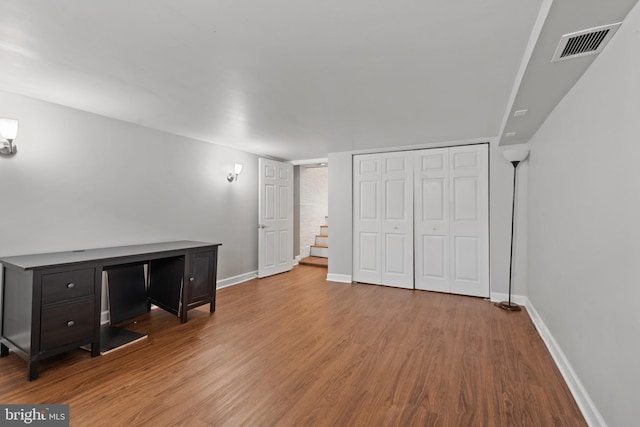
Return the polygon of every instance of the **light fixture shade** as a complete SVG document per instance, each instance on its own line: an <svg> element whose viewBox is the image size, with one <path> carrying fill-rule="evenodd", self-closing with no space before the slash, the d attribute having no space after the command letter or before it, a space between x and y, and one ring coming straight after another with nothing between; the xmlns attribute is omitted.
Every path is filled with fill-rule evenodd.
<svg viewBox="0 0 640 427"><path fill-rule="evenodd" d="M16 138L18 127L18 120L12 119L0 119L0 135L3 139L12 141Z"/></svg>
<svg viewBox="0 0 640 427"><path fill-rule="evenodd" d="M521 149L517 149L507 150L503 151L503 154L506 159L510 162L519 162L523 161L528 157L529 153L529 149L527 148L523 148Z"/></svg>
<svg viewBox="0 0 640 427"><path fill-rule="evenodd" d="M243 168L243 164L239 163L235 163L234 172L237 176L238 175L242 172Z"/></svg>

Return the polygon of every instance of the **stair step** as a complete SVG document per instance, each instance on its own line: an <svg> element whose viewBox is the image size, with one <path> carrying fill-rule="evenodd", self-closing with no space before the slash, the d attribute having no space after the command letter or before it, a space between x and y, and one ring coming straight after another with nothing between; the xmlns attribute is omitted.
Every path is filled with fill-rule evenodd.
<svg viewBox="0 0 640 427"><path fill-rule="evenodd" d="M299 264L308 265L327 268L328 266L328 259L323 257L309 256L310 257L302 258L299 262Z"/></svg>
<svg viewBox="0 0 640 427"><path fill-rule="evenodd" d="M325 245L311 245L310 250L310 256L322 257L323 258L328 258L328 247Z"/></svg>
<svg viewBox="0 0 640 427"><path fill-rule="evenodd" d="M328 236L328 227L327 225L323 225L321 226L320 227L320 235L324 236Z"/></svg>
<svg viewBox="0 0 640 427"><path fill-rule="evenodd" d="M328 236L326 235L316 235L315 240L315 244L318 245L328 245Z"/></svg>

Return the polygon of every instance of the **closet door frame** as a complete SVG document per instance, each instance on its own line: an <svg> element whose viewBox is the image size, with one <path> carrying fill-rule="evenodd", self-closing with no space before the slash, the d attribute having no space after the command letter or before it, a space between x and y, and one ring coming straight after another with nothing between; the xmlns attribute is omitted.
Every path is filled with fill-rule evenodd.
<svg viewBox="0 0 640 427"><path fill-rule="evenodd" d="M489 144L470 145L385 153L353 155L353 281L484 297L490 297L489 268Z"/></svg>

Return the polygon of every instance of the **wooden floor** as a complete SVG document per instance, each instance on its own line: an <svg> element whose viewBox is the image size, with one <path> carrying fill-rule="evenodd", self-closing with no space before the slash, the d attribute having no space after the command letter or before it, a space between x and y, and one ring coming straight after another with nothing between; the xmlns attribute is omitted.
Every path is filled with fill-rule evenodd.
<svg viewBox="0 0 640 427"><path fill-rule="evenodd" d="M292 272L219 290L217 312L210 315L205 307L190 311L190 322L181 325L176 317L158 309L140 318L133 327L149 334L148 339L92 360L82 349L42 362L39 380L26 382L26 363L14 354L0 360L0 403L70 403L71 426L307 426L586 426L566 386L525 312L506 312L481 299L368 285L325 282L326 269L298 265Z"/></svg>
<svg viewBox="0 0 640 427"><path fill-rule="evenodd" d="M306 265L310 265L312 266L328 268L328 258L312 256L307 257L303 258L299 261L299 264Z"/></svg>

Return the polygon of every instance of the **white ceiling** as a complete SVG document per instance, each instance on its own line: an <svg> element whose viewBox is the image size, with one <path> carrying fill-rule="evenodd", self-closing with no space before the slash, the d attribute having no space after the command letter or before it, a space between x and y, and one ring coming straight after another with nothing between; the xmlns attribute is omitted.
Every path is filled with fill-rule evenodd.
<svg viewBox="0 0 640 427"><path fill-rule="evenodd" d="M0 0L0 90L18 93L137 124L262 155L292 160L326 157L329 152L398 146L500 136L519 85L518 71L522 63L543 0L450 0L446 1L408 0L183 0L179 1L159 0ZM598 0L601 4L623 3L627 5L638 0Z"/></svg>

